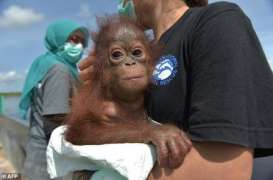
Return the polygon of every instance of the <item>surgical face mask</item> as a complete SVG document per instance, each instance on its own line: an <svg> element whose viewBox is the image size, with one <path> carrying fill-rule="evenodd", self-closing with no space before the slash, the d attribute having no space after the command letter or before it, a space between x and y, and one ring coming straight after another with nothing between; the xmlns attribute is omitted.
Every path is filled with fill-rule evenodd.
<svg viewBox="0 0 273 180"><path fill-rule="evenodd" d="M78 63L82 56L83 52L83 45L81 43L75 44L70 42L66 42L64 46L64 50L62 54L63 54L64 58L67 60L71 63Z"/></svg>
<svg viewBox="0 0 273 180"><path fill-rule="evenodd" d="M136 19L135 7L133 1L134 0L119 0L118 9L119 14L124 15L130 17L134 19Z"/></svg>

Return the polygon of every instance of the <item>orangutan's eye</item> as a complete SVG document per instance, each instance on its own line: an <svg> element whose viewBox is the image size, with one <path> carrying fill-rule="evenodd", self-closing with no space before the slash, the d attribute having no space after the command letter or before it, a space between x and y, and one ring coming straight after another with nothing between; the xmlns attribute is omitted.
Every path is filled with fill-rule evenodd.
<svg viewBox="0 0 273 180"><path fill-rule="evenodd" d="M143 53L141 49L135 49L132 53L133 56L137 57L141 57Z"/></svg>
<svg viewBox="0 0 273 180"><path fill-rule="evenodd" d="M117 50L115 52L114 50L111 54L112 59L115 60L121 60L119 59L123 58L124 55L121 51Z"/></svg>

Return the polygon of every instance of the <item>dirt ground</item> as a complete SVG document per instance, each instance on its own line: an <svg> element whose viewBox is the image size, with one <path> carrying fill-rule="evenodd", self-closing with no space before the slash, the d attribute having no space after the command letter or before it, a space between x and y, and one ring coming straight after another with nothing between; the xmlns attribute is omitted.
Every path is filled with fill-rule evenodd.
<svg viewBox="0 0 273 180"><path fill-rule="evenodd" d="M8 160L7 159L4 153L2 148L0 146L0 173L12 173L16 171L14 169Z"/></svg>

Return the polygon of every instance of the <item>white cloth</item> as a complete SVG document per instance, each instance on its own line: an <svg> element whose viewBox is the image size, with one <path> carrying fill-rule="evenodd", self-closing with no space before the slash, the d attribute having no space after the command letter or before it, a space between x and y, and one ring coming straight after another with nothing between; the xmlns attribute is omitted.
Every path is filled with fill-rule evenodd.
<svg viewBox="0 0 273 180"><path fill-rule="evenodd" d="M47 148L47 169L50 176L52 178L60 177L74 171L85 170L114 170L124 177L130 180L146 180L150 172L154 165L156 158L155 148L151 145L136 143L115 144L93 145L85 145L79 146L73 145L64 139L64 132L67 126L60 126L53 131Z"/></svg>

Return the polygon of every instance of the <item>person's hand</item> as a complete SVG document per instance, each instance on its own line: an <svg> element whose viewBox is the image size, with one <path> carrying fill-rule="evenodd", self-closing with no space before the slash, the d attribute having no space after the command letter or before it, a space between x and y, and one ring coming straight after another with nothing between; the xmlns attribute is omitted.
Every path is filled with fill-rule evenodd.
<svg viewBox="0 0 273 180"><path fill-rule="evenodd" d="M96 57L95 52L96 51L92 51L88 57L84 59L79 63L80 75L79 75L81 80L86 84L90 83L91 77L93 70L93 63Z"/></svg>
<svg viewBox="0 0 273 180"><path fill-rule="evenodd" d="M173 169L178 168L183 162L186 155L190 150L192 146L191 142L184 132L178 128L172 125L151 125L147 132L146 137L147 135L148 142L152 142L156 147L157 155L157 159L160 167L167 167Z"/></svg>

